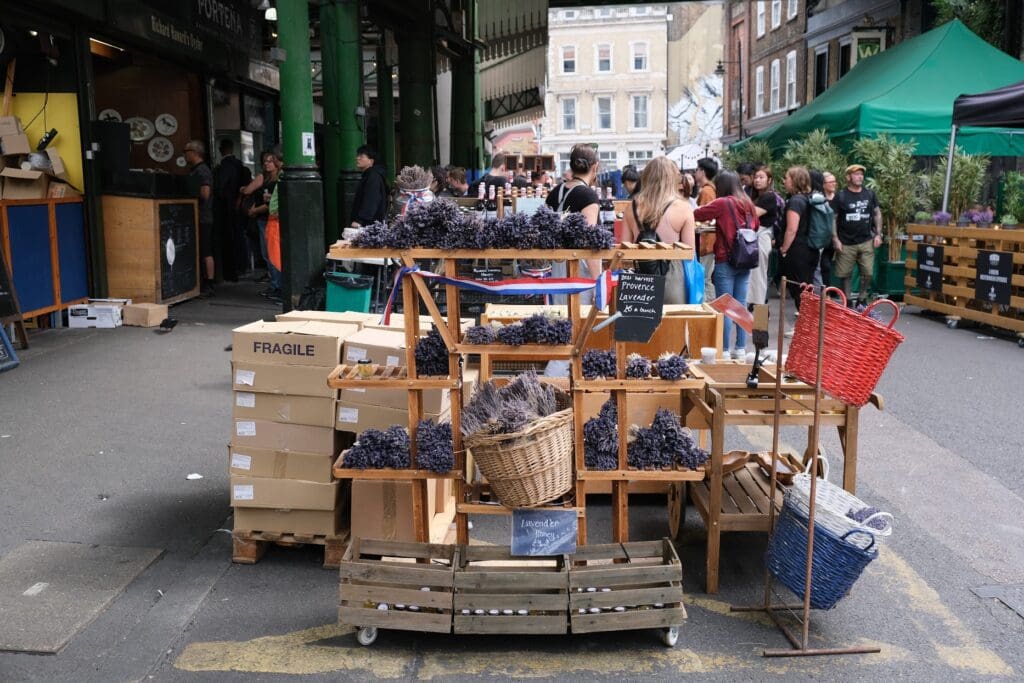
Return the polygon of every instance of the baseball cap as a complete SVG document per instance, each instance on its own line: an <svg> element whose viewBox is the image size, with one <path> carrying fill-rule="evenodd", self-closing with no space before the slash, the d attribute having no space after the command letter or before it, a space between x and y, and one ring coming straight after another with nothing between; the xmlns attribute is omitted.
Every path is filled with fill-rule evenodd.
<svg viewBox="0 0 1024 683"><path fill-rule="evenodd" d="M857 164L850 164L845 170L845 174L848 175L855 172L859 171L863 173L867 170L863 165Z"/></svg>

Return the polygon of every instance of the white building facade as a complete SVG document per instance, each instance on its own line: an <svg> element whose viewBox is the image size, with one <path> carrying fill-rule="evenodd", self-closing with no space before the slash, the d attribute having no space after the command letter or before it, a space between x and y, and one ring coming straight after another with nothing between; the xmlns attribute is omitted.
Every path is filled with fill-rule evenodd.
<svg viewBox="0 0 1024 683"><path fill-rule="evenodd" d="M538 142L542 152L555 154L560 174L568 168L570 149L577 143L596 144L602 171L618 169L631 163L641 168L653 157L663 154L667 135L667 38L668 6L664 4L549 10L548 76L545 97L545 117L540 121Z"/></svg>

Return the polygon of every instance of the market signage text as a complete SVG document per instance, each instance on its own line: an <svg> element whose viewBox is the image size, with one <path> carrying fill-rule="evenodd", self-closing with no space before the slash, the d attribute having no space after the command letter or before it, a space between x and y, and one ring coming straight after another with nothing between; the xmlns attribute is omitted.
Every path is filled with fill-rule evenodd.
<svg viewBox="0 0 1024 683"><path fill-rule="evenodd" d="M203 51L203 39L188 31L180 30L172 24L161 19L154 15L150 15L150 26L153 33L167 38L192 50L199 51Z"/></svg>

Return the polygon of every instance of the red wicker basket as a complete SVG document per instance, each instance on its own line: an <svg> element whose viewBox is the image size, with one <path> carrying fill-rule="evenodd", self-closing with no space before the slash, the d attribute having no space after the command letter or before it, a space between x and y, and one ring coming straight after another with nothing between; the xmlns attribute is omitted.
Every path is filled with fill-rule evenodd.
<svg viewBox="0 0 1024 683"><path fill-rule="evenodd" d="M822 386L824 391L850 405L863 406L869 398L897 346L904 341L904 336L892 328L899 316L899 308L889 299L879 299L860 314L847 308L844 293L836 288L827 288L824 292L826 297L822 375ZM814 293L812 286L805 286L800 302L800 311L786 363L786 372L811 385L815 383L817 358L819 311L822 297ZM887 326L869 316L874 308L885 303L893 308L893 317ZM826 298L831 293L838 294L841 304Z"/></svg>

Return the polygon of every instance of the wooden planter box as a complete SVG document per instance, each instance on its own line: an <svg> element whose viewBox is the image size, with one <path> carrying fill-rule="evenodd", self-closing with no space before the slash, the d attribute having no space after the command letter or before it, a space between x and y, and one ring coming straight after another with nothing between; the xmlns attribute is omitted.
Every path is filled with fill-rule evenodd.
<svg viewBox="0 0 1024 683"><path fill-rule="evenodd" d="M569 605L571 632L580 633L673 627L681 625L687 617L683 604L682 569L677 553L668 539L658 541L582 546L570 557L569 578Z"/></svg>
<svg viewBox="0 0 1024 683"><path fill-rule="evenodd" d="M450 633L452 628L453 577L458 555L456 546L406 542L397 542L354 539L341 561L339 621L354 626L441 633ZM386 605L388 609L378 609L378 605ZM404 605L402 610L395 605ZM409 610L414 605L418 610Z"/></svg>
<svg viewBox="0 0 1024 683"><path fill-rule="evenodd" d="M458 569L455 573L454 618L454 632L470 634L564 634L568 632L567 612L568 600L568 576L565 557L527 558L511 556L508 548L484 546L463 546L460 553ZM526 615L514 613L526 609ZM500 613L510 609L514 614Z"/></svg>

